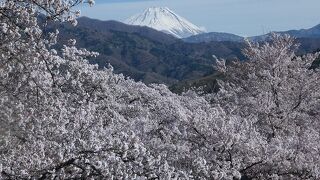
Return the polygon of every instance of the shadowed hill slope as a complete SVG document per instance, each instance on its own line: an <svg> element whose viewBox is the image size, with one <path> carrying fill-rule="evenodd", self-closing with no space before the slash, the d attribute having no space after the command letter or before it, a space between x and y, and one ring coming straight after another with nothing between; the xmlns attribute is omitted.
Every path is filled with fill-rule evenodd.
<svg viewBox="0 0 320 180"><path fill-rule="evenodd" d="M101 53L96 59L90 59L91 63L98 64L101 69L109 64L113 66L116 73L121 73L138 81L142 81L146 83L164 83L180 91L186 86L196 86L204 84L203 82L208 82L215 78L215 72L212 66L214 63L213 54L219 58L224 58L229 61L238 59L243 60L245 59L241 52L245 45L241 42L224 41L220 42L215 41L203 43L187 43L172 36L156 30L146 27L134 26L128 25L115 21L101 21L83 17L78 19L78 26L74 27L66 24L52 25L50 26L58 26L61 34L59 41L66 44L67 39L73 38L77 40L77 46ZM301 44L298 54L304 54L308 52L314 52L320 48L320 38L300 38L296 40Z"/></svg>
<svg viewBox="0 0 320 180"><path fill-rule="evenodd" d="M142 81L146 83L164 83L170 85L174 84L182 80L200 78L212 74L214 70L211 65L215 63L212 54L231 60L242 58L241 51L243 44L239 43L223 42L201 43L196 44L190 43L186 43L162 32L157 31L147 27L131 26L114 21L102 21L85 18L79 18L78 26L74 27L66 24L59 25L59 30L61 35L59 41L65 43L68 39L73 38L77 40L77 46L86 48L90 50L99 52L100 56L89 61L97 64L102 68L111 64L114 68L116 73L121 73L138 81Z"/></svg>

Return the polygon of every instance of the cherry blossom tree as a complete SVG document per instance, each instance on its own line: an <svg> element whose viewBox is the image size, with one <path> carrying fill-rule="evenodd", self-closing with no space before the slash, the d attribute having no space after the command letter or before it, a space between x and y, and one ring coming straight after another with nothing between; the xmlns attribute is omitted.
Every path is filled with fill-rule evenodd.
<svg viewBox="0 0 320 180"><path fill-rule="evenodd" d="M40 0L26 1L21 0L11 1L7 0L1 3L0 17L1 21L1 59L0 74L1 78L0 91L0 115L1 119L0 142L0 178L5 179L125 179L133 178L144 179L154 179L225 178L240 177L239 173L232 163L227 149L238 139L234 137L241 124L233 122L238 117L226 117L222 109L218 107L213 107L204 99L191 92L181 96L171 93L166 86L162 85L147 86L142 83L138 83L119 75L114 74L111 67L104 70L98 70L96 66L87 63L86 57L98 55L83 49L75 48L75 40L71 40L60 50L53 49L59 31L43 33L43 24L39 24L38 15L45 15L47 21L68 21L75 25L78 12L72 12L72 8L83 1L46 1Z"/></svg>
<svg viewBox="0 0 320 180"><path fill-rule="evenodd" d="M318 143L319 139L320 99L320 70L311 68L313 61L317 58L319 54L310 54L303 56L297 56L295 53L297 46L294 38L272 34L271 41L260 44L248 42L248 48L244 50L244 54L249 58L244 62L235 62L232 66L226 67L221 60L218 64L218 69L225 73L227 82L220 82L221 88L220 92L215 96L214 101L222 105L227 112L233 114L237 114L249 121L258 131L266 142L263 148L263 152L255 155L256 163L244 172L250 177L255 177L266 178L266 175L279 178L302 179L308 178L315 179L319 178L319 168L320 158L319 153L320 147Z"/></svg>

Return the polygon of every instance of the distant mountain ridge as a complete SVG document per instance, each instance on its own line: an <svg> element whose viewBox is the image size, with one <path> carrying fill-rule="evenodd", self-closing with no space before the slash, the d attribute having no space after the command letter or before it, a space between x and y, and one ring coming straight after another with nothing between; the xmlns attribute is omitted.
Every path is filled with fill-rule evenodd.
<svg viewBox="0 0 320 180"><path fill-rule="evenodd" d="M245 38L240 36L229 33L209 32L210 33L205 33L189 37L182 39L186 42L196 43L207 42L217 41L220 42L224 41L239 42L243 42ZM299 38L320 38L320 24L308 29L295 30L281 31L276 31L273 33L283 34L287 34L294 37ZM271 33L270 33L262 35L249 37L248 38L249 40L256 41L262 41L267 40Z"/></svg>
<svg viewBox="0 0 320 180"><path fill-rule="evenodd" d="M143 11L143 13L135 15L131 17L124 21L124 23L131 25L147 26L155 29L172 35L178 38L183 38L198 34L205 33L202 29L195 25L190 22L184 18L178 15L167 7L152 7Z"/></svg>
<svg viewBox="0 0 320 180"><path fill-rule="evenodd" d="M205 42L210 42L215 41L220 42L224 41L239 42L243 42L245 38L240 36L229 33L215 32L208 32L210 33L205 33L188 37L183 39L186 42L194 43Z"/></svg>
<svg viewBox="0 0 320 180"><path fill-rule="evenodd" d="M104 21L93 19L86 17L81 17L77 19L79 27L83 27L92 29L96 31L102 32L117 31L122 32L139 34L139 35L143 36L152 40L158 41L162 43L173 43L178 41L180 40L176 38L171 35L169 35L149 27L143 26L128 25L124 23L112 20Z"/></svg>
<svg viewBox="0 0 320 180"><path fill-rule="evenodd" d="M273 33L283 34L287 34L294 37L299 38L320 38L320 24L318 25L317 25L308 29L293 30L283 31L276 31ZM249 39L255 41L263 41L267 39L270 35L272 33L268 33L263 35L250 37Z"/></svg>
<svg viewBox="0 0 320 180"><path fill-rule="evenodd" d="M89 59L91 64L98 64L100 68L108 67L108 63L113 66L115 73L121 73L138 81L142 81L146 83L163 83L169 85L174 84L182 80L189 79L196 79L213 73L215 68L211 67L215 60L212 58L212 54L230 60L245 58L241 55L242 43L221 43L215 42L204 44L187 43L166 33L146 27L128 25L117 21L103 21L82 17L78 19L78 25L74 27L66 23L62 24L52 24L51 31L58 27L60 34L58 41L60 45L57 49L61 48L62 44L66 44L68 39L76 39L77 43L77 47L99 52L100 55L96 58Z"/></svg>
<svg viewBox="0 0 320 180"><path fill-rule="evenodd" d="M146 83L163 83L169 85L177 84L171 88L177 92L186 88L211 83L207 88L208 92L212 90L215 86L213 82L216 77L214 68L211 66L215 63L212 55L222 58L227 59L227 61L236 60L246 60L241 51L245 46L243 42L223 41L220 42L216 41L204 43L189 43L165 33L146 27L128 25L117 21L103 21L82 17L78 19L78 26L74 27L66 23L61 24L57 23L52 25L52 29L48 28L48 33L58 27L60 34L58 41L61 46L56 49L60 49L62 45L67 43L68 39L73 38L77 40L77 46L101 53L97 58L89 59L90 63L98 64L100 68L107 67L109 63L113 66L115 73L121 73L134 79ZM313 52L320 48L320 38L298 38L298 42L301 43L299 54L304 54L308 52ZM319 59L313 66L319 66Z"/></svg>
<svg viewBox="0 0 320 180"><path fill-rule="evenodd" d="M292 30L284 32L284 33L300 38L320 38L320 24L318 25L317 25L311 28L307 29L296 30Z"/></svg>

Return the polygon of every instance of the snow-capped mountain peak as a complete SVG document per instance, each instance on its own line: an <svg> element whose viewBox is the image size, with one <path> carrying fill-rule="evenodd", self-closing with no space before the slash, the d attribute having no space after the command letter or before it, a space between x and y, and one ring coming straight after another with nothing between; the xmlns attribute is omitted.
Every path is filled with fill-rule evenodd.
<svg viewBox="0 0 320 180"><path fill-rule="evenodd" d="M183 38L202 33L205 31L190 22L184 18L178 15L168 8L166 7L152 7L147 9L143 11L143 13L135 15L126 20L125 21L126 24L144 26L150 27L157 30L162 31L166 33L174 35L174 36L179 38Z"/></svg>

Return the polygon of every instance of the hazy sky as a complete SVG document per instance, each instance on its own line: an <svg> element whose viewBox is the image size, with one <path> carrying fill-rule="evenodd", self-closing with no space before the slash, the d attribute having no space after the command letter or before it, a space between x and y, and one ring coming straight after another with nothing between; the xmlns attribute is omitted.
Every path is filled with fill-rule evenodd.
<svg viewBox="0 0 320 180"><path fill-rule="evenodd" d="M201 27L205 27L209 32L227 32L245 36L259 35L271 31L277 31L293 29L309 28L318 24L320 24L320 0L96 0L96 5L90 8L86 7L81 9L82 15L103 20L115 20L122 21L133 15L141 12L146 8L154 6L163 6L168 7L181 16L184 17L193 23Z"/></svg>

